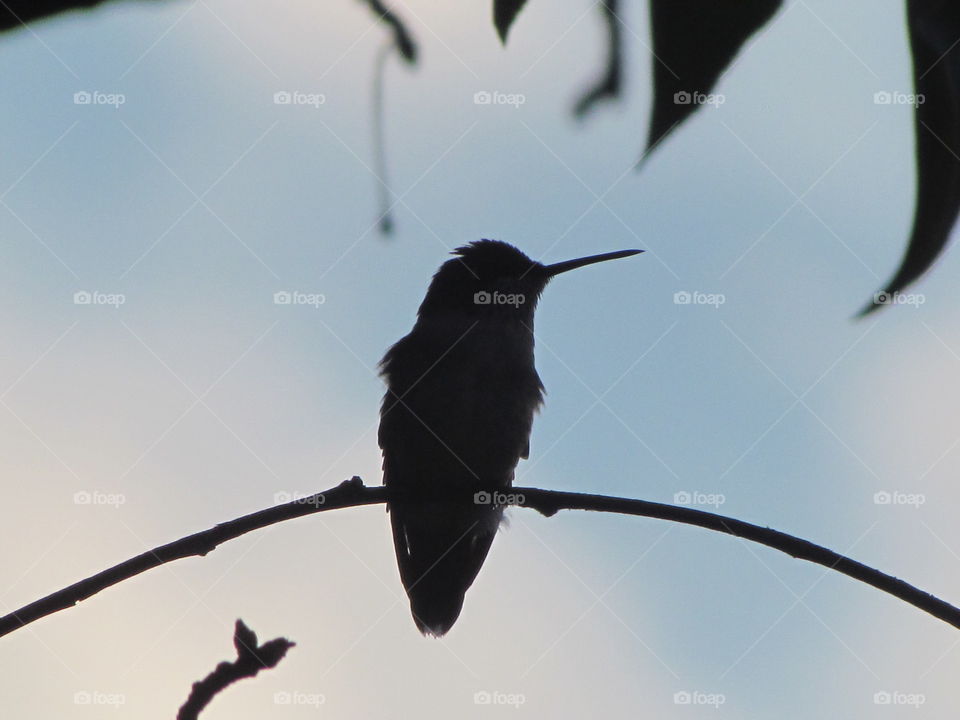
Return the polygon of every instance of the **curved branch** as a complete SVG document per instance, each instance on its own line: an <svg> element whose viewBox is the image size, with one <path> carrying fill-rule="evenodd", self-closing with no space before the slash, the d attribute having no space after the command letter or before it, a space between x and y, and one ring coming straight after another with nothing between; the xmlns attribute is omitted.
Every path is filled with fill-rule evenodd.
<svg viewBox="0 0 960 720"><path fill-rule="evenodd" d="M519 487L510 489L512 504L533 509L549 517L563 509L608 512L656 518L702 527L760 543L790 555L837 571L897 597L960 629L960 609L901 580L808 541L774 530L709 512L659 503L625 498ZM204 556L222 543L252 531L280 522L327 510L384 503L389 498L385 487L366 487L358 476L330 490L244 516L151 550L27 605L0 619L0 637L45 616L72 606L106 588L167 562L190 556Z"/></svg>
<svg viewBox="0 0 960 720"><path fill-rule="evenodd" d="M512 488L511 493L524 496L523 506L530 507L549 517L562 509L574 509L616 513L663 519L696 526L728 534L762 544L797 558L818 564L846 575L892 595L960 629L960 609L906 582L806 540L775 530L705 511L640 500L567 492L551 491L529 488Z"/></svg>
<svg viewBox="0 0 960 720"><path fill-rule="evenodd" d="M45 616L70 607L113 585L171 561L192 556L204 556L222 543L263 527L317 512L348 507L382 503L386 501L386 488L366 488L359 477L354 477L333 489L241 517L148 551L42 598L0 618L0 637Z"/></svg>

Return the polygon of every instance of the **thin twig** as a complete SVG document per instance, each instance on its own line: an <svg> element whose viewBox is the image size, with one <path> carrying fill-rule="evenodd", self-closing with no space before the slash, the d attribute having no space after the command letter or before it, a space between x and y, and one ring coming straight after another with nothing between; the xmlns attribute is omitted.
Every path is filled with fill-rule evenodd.
<svg viewBox="0 0 960 720"><path fill-rule="evenodd" d="M204 679L193 684L190 695L178 712L177 720L196 720L202 711L216 695L231 684L241 679L256 676L260 670L274 668L295 644L284 638L277 638L259 646L255 633L244 624L239 618L235 623L234 644L238 658L232 662L222 662Z"/></svg>
<svg viewBox="0 0 960 720"><path fill-rule="evenodd" d="M960 629L960 609L906 582L816 544L776 530L705 511L640 500L567 492L551 491L529 488L513 488L510 492L516 495L524 495L523 506L535 509L548 517L563 509L608 512L663 519L713 530L756 542L798 558L818 564L846 575L901 599Z"/></svg>
<svg viewBox="0 0 960 720"><path fill-rule="evenodd" d="M379 229L382 235L387 236L392 234L394 226L386 153L385 122L385 77L387 61L394 48L394 43L387 43L381 47L376 56L374 71L372 95L373 144L374 160L374 173L377 180L377 193L379 213Z"/></svg>
<svg viewBox="0 0 960 720"><path fill-rule="evenodd" d="M606 43L607 55L604 71L598 79L581 97L574 106L574 115L581 119L602 100L613 100L619 98L621 90L621 83L623 62L621 21L617 13L618 0L603 0L601 7L607 35Z"/></svg>
<svg viewBox="0 0 960 720"><path fill-rule="evenodd" d="M378 225L381 235L388 236L393 233L394 221L390 199L390 186L387 175L387 154L385 134L385 76L388 60L394 48L406 63L414 66L417 56L417 46L407 28L397 15L380 0L361 0L367 4L380 21L388 26L392 32L392 38L378 52L374 68L372 95L374 173L377 180L377 192L379 212Z"/></svg>

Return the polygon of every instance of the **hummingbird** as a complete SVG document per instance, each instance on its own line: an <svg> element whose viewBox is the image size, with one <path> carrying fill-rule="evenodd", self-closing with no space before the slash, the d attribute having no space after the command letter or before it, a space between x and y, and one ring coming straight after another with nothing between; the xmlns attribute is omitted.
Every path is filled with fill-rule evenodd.
<svg viewBox="0 0 960 720"><path fill-rule="evenodd" d="M383 482L390 491L389 512L399 572L416 626L423 635L439 637L448 632L460 615L465 595L483 565L501 521L518 462L529 457L529 441L534 416L543 402L544 388L534 364L534 315L541 293L554 276L589 264L636 255L642 250L622 250L546 265L539 263L506 242L484 239L457 248L433 276L411 332L388 349L378 368L388 387L382 402L378 439L383 458Z"/></svg>

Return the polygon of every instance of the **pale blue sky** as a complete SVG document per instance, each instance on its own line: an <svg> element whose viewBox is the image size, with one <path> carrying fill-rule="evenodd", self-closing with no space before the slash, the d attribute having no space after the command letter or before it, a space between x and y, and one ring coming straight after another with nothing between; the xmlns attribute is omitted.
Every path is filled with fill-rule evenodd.
<svg viewBox="0 0 960 720"><path fill-rule="evenodd" d="M705 109L664 144L640 174L629 170L641 149L650 98L646 3L627 6L627 97L577 124L568 109L602 61L600 14L586 2L529 3L502 50L490 23L488 2L441 12L424 0L397 5L422 45L419 68L388 67L387 126L398 233L386 242L376 234L369 81L383 34L359 3L259 5L186 1L114 6L0 37L7 80L0 90L5 155L0 167L0 317L8 338L1 356L0 461L7 482L4 611L154 546L271 504L278 493L319 491L355 474L379 484L377 360L408 329L431 275L454 246L483 236L507 240L544 262L635 246L648 254L564 276L546 290L537 316L537 365L548 391L519 483L672 502L678 491L722 494L721 512L810 538L958 602L956 493L960 351L954 253L917 287L923 306L890 308L862 322L850 319L895 267L909 228L913 194L911 110L872 102L875 91L911 91L902 2L791 2L722 79L723 106ZM548 519L514 510L449 637L423 640L408 617L383 509L365 507L286 523L138 578L4 639L2 695L16 717L102 717L120 695L127 716L169 718L195 681L230 654L232 621L241 616L263 639L284 634L298 643L279 668L225 692L204 717L320 717L339 717L784 717L944 717L955 713L956 631L913 608L835 574L733 539L653 520L567 513ZM272 295L282 290L324 294L321 307L275 306ZM474 105L480 90L524 94L522 107ZM320 107L274 105L277 91L324 94ZM79 91L124 94L122 107L73 104ZM73 304L77 291L123 294L123 306ZM875 492L923 493L924 505L877 505ZM723 294L721 307L674 304L681 291ZM475 704L483 691L524 697L520 709ZM723 696L723 706L677 705L678 691ZM119 508L75 498L123 496ZM902 704L877 708L877 692Z"/></svg>

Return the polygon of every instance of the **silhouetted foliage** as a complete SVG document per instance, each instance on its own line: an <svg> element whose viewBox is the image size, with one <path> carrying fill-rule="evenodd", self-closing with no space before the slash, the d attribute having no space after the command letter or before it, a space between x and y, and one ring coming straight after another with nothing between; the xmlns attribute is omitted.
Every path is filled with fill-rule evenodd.
<svg viewBox="0 0 960 720"><path fill-rule="evenodd" d="M917 188L913 227L906 252L897 271L861 312L861 316L886 304L886 299L907 287L931 267L946 245L960 209L960 50L955 47L960 31L960 4L950 0L907 0L907 14L916 93L923 99L915 105ZM654 53L654 102L647 142L647 152L700 107L695 93L709 94L744 42L775 15L781 4L780 0L650 0Z"/></svg>
<svg viewBox="0 0 960 720"><path fill-rule="evenodd" d="M518 14L525 4L527 0L494 0L493 5L493 21L502 43L506 43L507 37L510 29Z"/></svg>
<svg viewBox="0 0 960 720"><path fill-rule="evenodd" d="M91 8L103 4L104 0L4 0L0 5L0 30L5 30L20 27L28 22L66 11Z"/></svg>
<svg viewBox="0 0 960 720"><path fill-rule="evenodd" d="M907 249L895 274L882 288L887 294L898 292L913 282L931 266L946 245L960 209L960 50L955 47L960 36L960 5L954 0L908 0L908 21L912 53L915 90L924 100L916 105L915 120L917 179L916 205L912 231ZM861 314L865 314L881 306L873 301L865 307Z"/></svg>
<svg viewBox="0 0 960 720"><path fill-rule="evenodd" d="M915 111L917 190L913 225L907 248L897 271L861 314L871 311L885 303L877 298L899 292L925 273L942 253L960 210L960 49L955 41L960 34L960 5L953 0L905 0L916 93L924 98ZM699 107L695 93L709 94L747 40L775 16L783 0L650 0L654 58L653 69L654 100L643 158ZM581 117L600 100L620 95L622 56L616 0L606 0L600 4L607 24L607 63L602 77L577 103L573 111ZM0 5L0 31L64 11L91 8L103 4L104 0L10 0ZM363 0L390 29L401 57L412 65L417 58L416 45L400 18L379 0ZM493 0L493 24L503 43L526 0ZM392 225L388 212L380 218L381 229L388 233Z"/></svg>
<svg viewBox="0 0 960 720"><path fill-rule="evenodd" d="M781 6L780 0L650 0L651 28L653 39L653 105L646 145L648 151L701 106L696 98L711 93L716 83L748 38L768 21Z"/></svg>
<svg viewBox="0 0 960 720"><path fill-rule="evenodd" d="M396 14L388 8L379 0L361 0L369 6L382 22L389 26L393 33L394 43L402 58L410 64L415 64L417 56L417 47L405 26Z"/></svg>

